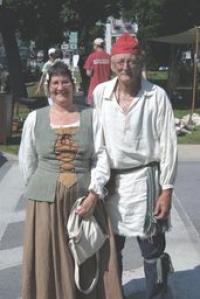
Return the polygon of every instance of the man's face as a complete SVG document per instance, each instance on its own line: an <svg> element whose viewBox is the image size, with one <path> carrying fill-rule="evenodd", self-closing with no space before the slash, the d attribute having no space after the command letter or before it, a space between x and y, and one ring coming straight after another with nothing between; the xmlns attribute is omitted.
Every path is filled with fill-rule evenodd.
<svg viewBox="0 0 200 299"><path fill-rule="evenodd" d="M125 54L116 54L111 57L111 66L112 70L118 77L119 81L126 83L132 82L136 80L141 79L141 74L143 65L142 60L140 55L135 55L127 53L123 53Z"/></svg>

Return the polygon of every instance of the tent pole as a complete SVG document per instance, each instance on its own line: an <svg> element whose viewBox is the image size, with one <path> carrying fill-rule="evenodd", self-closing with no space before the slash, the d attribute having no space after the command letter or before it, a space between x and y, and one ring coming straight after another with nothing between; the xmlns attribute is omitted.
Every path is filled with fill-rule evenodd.
<svg viewBox="0 0 200 299"><path fill-rule="evenodd" d="M195 45L194 62L193 80L193 88L192 105L191 112L189 122L190 124L192 121L192 116L194 112L195 107L196 95L197 91L197 87L198 81L197 83L198 67L199 47L199 27L196 27L196 34Z"/></svg>
<svg viewBox="0 0 200 299"><path fill-rule="evenodd" d="M168 71L168 93L171 100L172 98L174 90L175 91L177 83L176 80L176 75L175 58L175 47L172 43L170 46L170 52L171 62L170 69Z"/></svg>

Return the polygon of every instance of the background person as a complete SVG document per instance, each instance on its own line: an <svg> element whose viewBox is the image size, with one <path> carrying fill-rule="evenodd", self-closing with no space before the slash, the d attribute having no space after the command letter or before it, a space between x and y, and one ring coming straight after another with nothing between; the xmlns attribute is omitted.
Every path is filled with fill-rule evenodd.
<svg viewBox="0 0 200 299"><path fill-rule="evenodd" d="M78 65L80 70L81 78L81 89L83 92L84 97L86 98L88 89L89 87L89 77L88 77L84 68L84 64L86 60L88 55L87 55L85 46L83 41L80 41L78 53L79 53L79 58Z"/></svg>
<svg viewBox="0 0 200 299"><path fill-rule="evenodd" d="M23 264L22 299L29 299L108 299L112 298L122 299L120 285L117 270L116 257L113 238L103 204L103 187L109 177L109 165L105 149L102 143L102 130L95 111L90 108L84 109L73 104L73 98L74 86L71 73L66 64L58 60L51 66L48 72L48 91L53 101L53 105L31 112L25 121L19 153L19 164L27 186L26 196L28 200L26 213ZM86 217L94 213L103 231L111 235L100 251L100 274L97 286L89 295L84 295L76 289L74 279L74 262L70 253L66 225L71 208L75 200L82 196L86 196L78 212L82 217ZM81 266L81 285L85 289L93 278L96 271L96 259L94 255Z"/></svg>
<svg viewBox="0 0 200 299"><path fill-rule="evenodd" d="M169 218L171 206L171 200L177 165L177 141L172 108L166 93L163 89L142 78L142 71L144 63L138 40L127 33L123 33L112 46L111 59L111 67L116 76L113 80L98 85L94 91L94 102L98 112L102 118L105 142L111 165L111 175L108 199L106 203L116 237L116 242L121 274L122 276L122 251L124 247L126 237L137 237L141 252L144 259L144 268L146 280L146 299L164 299L167 288L167 277L171 266L169 255L165 252L165 232L169 227Z"/></svg>
<svg viewBox="0 0 200 299"><path fill-rule="evenodd" d="M110 72L111 74L110 67L110 55L104 51L104 40L101 38L96 38L93 43L93 47L94 51L90 54L86 60L84 66L85 71L86 69L86 74L90 77L90 81L88 93L87 103L90 105L93 103L92 96L93 91L97 84L104 82L110 79Z"/></svg>
<svg viewBox="0 0 200 299"><path fill-rule="evenodd" d="M47 62L45 63L44 64L42 68L42 74L39 82L38 87L36 91L36 94L40 94L43 88L43 90L45 95L48 96L47 83L47 74L50 67L54 62L57 57L56 49L55 48L51 48L48 50L48 54L49 58ZM48 101L51 106L52 104L52 102L51 98L48 97Z"/></svg>

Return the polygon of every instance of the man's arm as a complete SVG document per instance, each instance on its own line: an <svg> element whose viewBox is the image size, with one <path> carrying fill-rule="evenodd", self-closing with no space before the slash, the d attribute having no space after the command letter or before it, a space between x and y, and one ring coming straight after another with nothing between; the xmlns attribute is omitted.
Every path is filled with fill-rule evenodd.
<svg viewBox="0 0 200 299"><path fill-rule="evenodd" d="M35 93L36 95L41 93L41 90L43 85L45 81L45 75L46 74L42 73L38 86Z"/></svg>
<svg viewBox="0 0 200 299"><path fill-rule="evenodd" d="M166 219L169 215L171 207L172 197L173 188L177 170L177 139L174 120L173 111L169 100L166 93L161 93L158 99L158 124L157 122L160 144L160 180L161 192L156 202L154 214L157 219Z"/></svg>
<svg viewBox="0 0 200 299"><path fill-rule="evenodd" d="M86 75L90 77L92 76L93 72L93 56L91 53L86 60L84 66L85 72L86 70Z"/></svg>

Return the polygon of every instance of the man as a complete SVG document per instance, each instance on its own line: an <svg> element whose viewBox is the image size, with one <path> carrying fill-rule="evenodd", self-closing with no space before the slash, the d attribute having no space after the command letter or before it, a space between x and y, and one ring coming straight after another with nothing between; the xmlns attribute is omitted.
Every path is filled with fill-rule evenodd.
<svg viewBox="0 0 200 299"><path fill-rule="evenodd" d="M88 104L91 105L93 101L92 99L92 95L93 91L97 84L104 82L110 79L110 55L105 52L104 47L104 42L102 38L96 38L94 41L93 46L94 52L89 55L84 65L84 69L86 70L86 74L90 77L90 81L88 93Z"/></svg>
<svg viewBox="0 0 200 299"><path fill-rule="evenodd" d="M85 68L84 70L84 65L87 58L87 55L85 45L83 41L80 41L79 48L79 52L78 50L79 55L78 68L79 66L81 77L81 88L85 97L87 96L88 86L89 88L89 82L90 80L86 73Z"/></svg>
<svg viewBox="0 0 200 299"><path fill-rule="evenodd" d="M37 90L36 89L36 94L40 94L42 89L43 88L45 95L48 96L47 91L47 74L50 66L54 63L56 58L57 58L57 53L55 48L51 48L48 50L48 54L49 58L47 62L45 63L44 64L42 68L42 73ZM50 98L48 98L49 105L52 105L52 99Z"/></svg>
<svg viewBox="0 0 200 299"><path fill-rule="evenodd" d="M124 247L126 237L136 236L144 261L144 267L146 282L146 299L161 299L165 298L167 287L167 276L171 266L169 254L165 253L165 232L169 227L169 217L171 206L171 199L177 164L177 152L176 135L172 107L164 90L141 77L144 64L144 58L139 46L138 40L127 33L123 33L113 45L111 55L111 67L116 77L97 86L93 93L95 106L102 119L105 141L111 164L111 175L108 198L106 205L110 215L116 237L116 244L121 276L122 274L122 257L121 252Z"/></svg>

